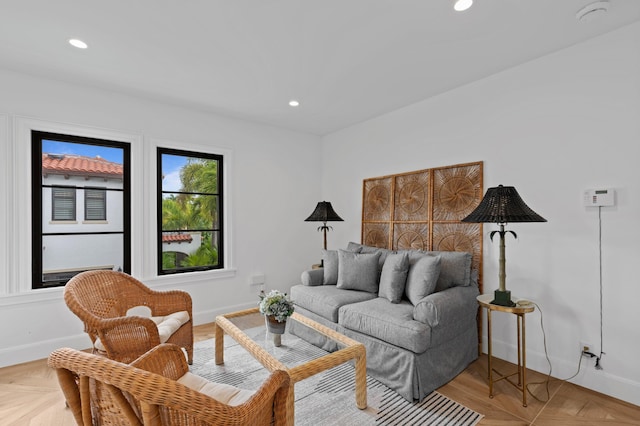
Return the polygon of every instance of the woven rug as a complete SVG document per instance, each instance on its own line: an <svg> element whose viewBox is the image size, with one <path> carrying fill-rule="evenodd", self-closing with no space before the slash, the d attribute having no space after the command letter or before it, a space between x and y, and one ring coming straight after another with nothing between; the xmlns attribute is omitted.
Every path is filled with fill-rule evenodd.
<svg viewBox="0 0 640 426"><path fill-rule="evenodd" d="M350 363L346 363L316 375L295 384L295 424L300 426L405 425L472 426L477 424L484 416L434 391L419 403L407 401L377 380L367 376L368 406L365 410L358 409L355 404L354 369ZM245 389L257 389L268 375L268 371L243 348L225 334L224 364L219 366L215 365L213 339L196 343L194 347L194 361L191 367L192 372L211 381L230 384ZM320 356L326 352L294 336L287 335L280 348L270 347L270 351L278 351L278 358L287 366L298 364L302 361ZM264 328L244 330L248 335L264 333Z"/></svg>

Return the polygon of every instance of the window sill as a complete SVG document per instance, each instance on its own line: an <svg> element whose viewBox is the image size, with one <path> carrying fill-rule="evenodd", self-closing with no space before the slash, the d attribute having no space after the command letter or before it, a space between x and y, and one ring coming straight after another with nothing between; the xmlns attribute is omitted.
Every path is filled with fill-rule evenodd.
<svg viewBox="0 0 640 426"><path fill-rule="evenodd" d="M234 268L229 268L225 269L220 269L205 271L200 271L188 272L157 276L153 278L143 279L142 281L154 287L165 287L165 286L173 288L179 286L203 283L207 285L211 285L211 281L232 278L236 276L237 270Z"/></svg>

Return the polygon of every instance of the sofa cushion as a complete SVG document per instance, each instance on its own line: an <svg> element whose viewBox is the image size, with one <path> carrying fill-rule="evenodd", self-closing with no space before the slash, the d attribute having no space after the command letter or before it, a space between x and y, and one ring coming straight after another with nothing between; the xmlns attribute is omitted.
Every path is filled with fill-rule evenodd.
<svg viewBox="0 0 640 426"><path fill-rule="evenodd" d="M379 297L371 300L342 306L339 311L339 324L345 328L365 334L406 349L416 353L422 353L429 347L430 343L431 330L429 326L413 319L414 306L405 300L397 304L393 304L385 298Z"/></svg>
<svg viewBox="0 0 640 426"><path fill-rule="evenodd" d="M443 251L432 251L427 253L432 256L441 256L440 274L435 291L441 291L456 286L467 286L471 284L471 270L472 254L465 252Z"/></svg>
<svg viewBox="0 0 640 426"><path fill-rule="evenodd" d="M378 295L387 299L393 303L399 303L404 293L409 265L408 255L405 253L400 254L389 254L386 258L383 266L381 275Z"/></svg>
<svg viewBox="0 0 640 426"><path fill-rule="evenodd" d="M333 285L337 284L339 263L338 262L338 252L335 250L322 250L323 268L324 273L323 282L324 285Z"/></svg>
<svg viewBox="0 0 640 426"><path fill-rule="evenodd" d="M370 253L356 253L344 250L338 250L338 275L337 286L339 289L364 291L377 294L379 285L378 260L379 262L380 252Z"/></svg>
<svg viewBox="0 0 640 426"><path fill-rule="evenodd" d="M450 340L463 333L471 327L476 326L478 308L476 298L479 292L476 286L456 286L427 296L414 306L413 318L428 325L432 328L431 341L434 346Z"/></svg>
<svg viewBox="0 0 640 426"><path fill-rule="evenodd" d="M211 382L204 378L188 372L176 381L196 391L206 395L222 403L233 406L241 405L254 395L253 391L241 389L231 385L221 383Z"/></svg>
<svg viewBox="0 0 640 426"><path fill-rule="evenodd" d="M435 292L440 291L448 288L461 285L466 286L471 285L471 267L472 255L466 252L444 251L401 250L397 253L408 253L410 263L425 255L441 257L440 275L436 284Z"/></svg>
<svg viewBox="0 0 640 426"><path fill-rule="evenodd" d="M160 343L166 343L173 333L190 320L189 313L186 311L179 311L166 316L154 316L148 317L157 325ZM106 351L106 349L98 337L94 343L95 348L101 351ZM135 316L137 307L131 309L127 312L127 316Z"/></svg>
<svg viewBox="0 0 640 426"><path fill-rule="evenodd" d="M315 313L320 316L334 323L338 323L339 308L344 305L359 302L376 298L376 294L365 292L340 289L333 285L327 285L311 287L302 285L296 285L291 288L290 295L295 304Z"/></svg>
<svg viewBox="0 0 640 426"><path fill-rule="evenodd" d="M413 262L410 262L405 288L405 292L410 302L415 305L426 296L434 292L438 278L440 274L440 264L441 260L440 256L434 256L424 255Z"/></svg>
<svg viewBox="0 0 640 426"><path fill-rule="evenodd" d="M324 268L320 268L316 269L307 270L303 271L301 275L301 284L309 286L314 286L323 285L324 273Z"/></svg>
<svg viewBox="0 0 640 426"><path fill-rule="evenodd" d="M347 250L350 251L360 253L373 253L378 252L380 253L379 264L379 273L382 269L386 258L389 254L396 253L393 251L388 249L369 246L353 242L349 242L347 246Z"/></svg>

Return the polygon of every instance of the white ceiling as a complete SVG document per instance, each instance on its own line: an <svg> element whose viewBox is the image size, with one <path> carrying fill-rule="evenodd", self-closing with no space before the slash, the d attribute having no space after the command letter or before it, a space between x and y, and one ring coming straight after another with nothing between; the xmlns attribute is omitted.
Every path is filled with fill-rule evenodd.
<svg viewBox="0 0 640 426"><path fill-rule="evenodd" d="M474 6L465 12L454 12L452 0L0 0L0 68L87 85L320 135L326 134L424 99L640 20L640 0L611 0L609 13L589 23L576 21L576 12L593 0L475 0ZM74 36L90 44L87 50L71 48L66 41ZM295 97L302 105L292 109L287 102Z"/></svg>

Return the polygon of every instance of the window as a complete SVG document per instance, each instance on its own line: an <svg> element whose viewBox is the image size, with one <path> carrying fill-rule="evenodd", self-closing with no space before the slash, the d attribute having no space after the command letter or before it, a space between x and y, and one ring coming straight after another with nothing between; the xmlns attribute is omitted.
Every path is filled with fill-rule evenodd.
<svg viewBox="0 0 640 426"><path fill-rule="evenodd" d="M157 239L158 253L158 275L223 268L223 219L222 215L223 193L223 155L193 152L162 148L158 148L157 155L158 169L158 235Z"/></svg>
<svg viewBox="0 0 640 426"><path fill-rule="evenodd" d="M74 187L59 187L51 186L52 202L52 221L76 221L76 191Z"/></svg>
<svg viewBox="0 0 640 426"><path fill-rule="evenodd" d="M42 132L32 130L32 226L33 230L32 251L32 285L34 289L62 286L72 277L82 271L100 269L120 270L130 273L130 179L129 175L130 147L128 143ZM107 223L107 206L109 206L109 220ZM78 223L77 218L85 218Z"/></svg>
<svg viewBox="0 0 640 426"><path fill-rule="evenodd" d="M106 221L106 197L107 191L103 188L84 188L85 201L85 214L84 216L86 221Z"/></svg>

